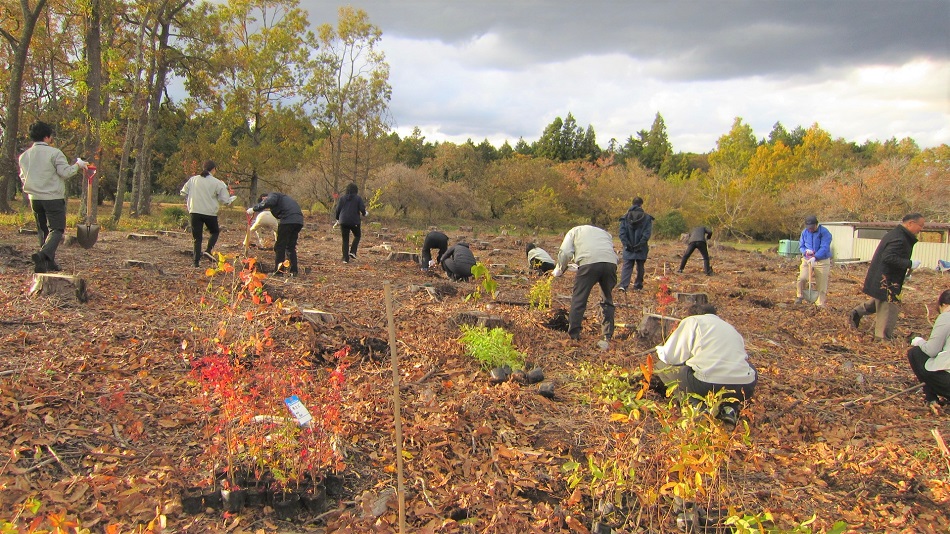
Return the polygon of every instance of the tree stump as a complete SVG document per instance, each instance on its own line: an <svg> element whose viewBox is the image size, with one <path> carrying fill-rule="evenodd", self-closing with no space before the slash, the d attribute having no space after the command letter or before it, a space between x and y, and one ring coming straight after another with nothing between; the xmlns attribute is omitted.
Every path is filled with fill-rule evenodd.
<svg viewBox="0 0 950 534"><path fill-rule="evenodd" d="M494 302L501 304L524 306L528 306L530 303L522 294L520 295L514 292L499 292L494 299Z"/></svg>
<svg viewBox="0 0 950 534"><path fill-rule="evenodd" d="M504 320L502 317L488 314L478 310L470 310L459 312L453 319L453 324L456 326L466 325L484 327L489 329L504 326Z"/></svg>
<svg viewBox="0 0 950 534"><path fill-rule="evenodd" d="M127 236L128 239L135 240L158 240L159 236L154 234L148 234L132 233Z"/></svg>
<svg viewBox="0 0 950 534"><path fill-rule="evenodd" d="M38 231L34 228L30 228L20 227L22 228L18 228L18 233L21 234L34 235L38 234Z"/></svg>
<svg viewBox="0 0 950 534"><path fill-rule="evenodd" d="M336 322L333 314L314 309L302 308L300 309L302 317L315 325L319 325Z"/></svg>
<svg viewBox="0 0 950 534"><path fill-rule="evenodd" d="M160 230L155 233L163 236L172 237L191 237L191 234L184 232L178 231L164 230Z"/></svg>
<svg viewBox="0 0 950 534"><path fill-rule="evenodd" d="M125 260L125 266L132 268L139 268L148 271L155 272L162 275L162 270L155 264L150 262L128 259L130 260Z"/></svg>
<svg viewBox="0 0 950 534"><path fill-rule="evenodd" d="M688 304L706 304L709 302L707 293L692 293L676 292L675 296L678 302Z"/></svg>
<svg viewBox="0 0 950 534"><path fill-rule="evenodd" d="M638 335L643 338L650 339L654 339L658 338L662 340L674 330L680 319L656 314L644 314L638 329Z"/></svg>
<svg viewBox="0 0 950 534"><path fill-rule="evenodd" d="M387 258L388 261L410 261L419 264L419 254L410 252L391 252Z"/></svg>
<svg viewBox="0 0 950 534"><path fill-rule="evenodd" d="M31 296L40 295L45 296L65 294L75 297L79 302L84 303L88 300L85 280L77 276L51 273L34 274L33 283L29 292Z"/></svg>

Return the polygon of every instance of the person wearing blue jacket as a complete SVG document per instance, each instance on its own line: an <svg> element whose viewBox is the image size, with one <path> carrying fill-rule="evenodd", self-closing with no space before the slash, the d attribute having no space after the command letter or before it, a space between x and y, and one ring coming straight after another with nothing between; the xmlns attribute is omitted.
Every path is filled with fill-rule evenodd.
<svg viewBox="0 0 950 534"><path fill-rule="evenodd" d="M355 183L351 183L345 188L345 193L338 201L335 212L335 218L341 232L342 240L342 263L347 263L352 259L356 259L359 243L361 239L361 215L365 217L368 213L364 201L358 194L358 187ZM350 245L350 232L353 236L353 241Z"/></svg>
<svg viewBox="0 0 950 534"><path fill-rule="evenodd" d="M802 257L799 274L796 284L796 295L795 304L800 304L804 302L803 293L805 285L809 283L810 278L817 283L818 298L814 305L823 308L826 304L832 252L831 248L832 236L829 230L819 224L816 216L812 215L805 218L805 227L800 236L799 246Z"/></svg>
<svg viewBox="0 0 950 534"><path fill-rule="evenodd" d="M642 207L643 201L642 197L637 197L632 200L632 205L625 214L620 218L619 233L620 240L623 246L621 274L618 289L626 292L635 265L637 273L633 285L633 290L643 290L643 284L645 264L649 250L649 240L652 234L654 218L643 211Z"/></svg>
<svg viewBox="0 0 950 534"><path fill-rule="evenodd" d="M281 268L286 258L290 263L288 273L292 276L298 276L297 243L298 237L304 223L302 211L298 203L288 195L275 192L266 195L262 195L258 204L247 209L247 213L251 214L269 209L274 217L278 219L277 239L274 246L275 256L275 275L282 274Z"/></svg>

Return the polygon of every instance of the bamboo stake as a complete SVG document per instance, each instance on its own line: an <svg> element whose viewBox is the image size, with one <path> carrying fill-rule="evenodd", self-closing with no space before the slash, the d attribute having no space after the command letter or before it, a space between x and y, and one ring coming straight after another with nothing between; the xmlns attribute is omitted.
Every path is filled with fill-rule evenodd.
<svg viewBox="0 0 950 534"><path fill-rule="evenodd" d="M385 281L384 287L389 335L389 342L391 357L393 388L393 397L395 432L395 449L397 468L397 495L399 515L399 533L406 533L406 514L404 476L403 443L401 420L401 408L398 363L396 348L396 334L394 320L391 282Z"/></svg>

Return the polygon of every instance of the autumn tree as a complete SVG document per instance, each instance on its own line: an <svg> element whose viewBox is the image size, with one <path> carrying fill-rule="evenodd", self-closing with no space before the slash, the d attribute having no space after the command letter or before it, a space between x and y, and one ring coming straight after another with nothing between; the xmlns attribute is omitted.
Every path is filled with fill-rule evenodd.
<svg viewBox="0 0 950 534"><path fill-rule="evenodd" d="M383 31L369 21L366 11L347 6L339 8L337 25L323 24L318 29L319 50L311 77L305 89L308 104L313 105L313 116L324 139L322 148L316 161L322 180L325 198L329 199L349 182L356 183L364 189L370 173L384 163L379 157L377 143L388 129L387 111L391 93L389 82L389 67L379 46Z"/></svg>

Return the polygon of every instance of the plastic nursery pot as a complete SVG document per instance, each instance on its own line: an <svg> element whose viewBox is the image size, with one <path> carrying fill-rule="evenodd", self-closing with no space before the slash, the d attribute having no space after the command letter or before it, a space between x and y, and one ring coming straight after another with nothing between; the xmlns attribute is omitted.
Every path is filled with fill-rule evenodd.
<svg viewBox="0 0 950 534"><path fill-rule="evenodd" d="M511 368L505 364L504 366L496 367L490 371L490 383L496 384L504 382L508 380L511 374Z"/></svg>
<svg viewBox="0 0 950 534"><path fill-rule="evenodd" d="M215 510L220 510L223 504L221 491L216 488L215 489L207 490L202 495L203 500L205 508L211 508Z"/></svg>
<svg viewBox="0 0 950 534"><path fill-rule="evenodd" d="M312 513L317 514L323 512L326 504L327 495L325 486L321 483L311 487L308 491L301 494L301 500L303 508Z"/></svg>
<svg viewBox="0 0 950 534"><path fill-rule="evenodd" d="M245 507L247 496L247 490L241 489L228 490L222 489L221 494L224 511L233 513L241 511Z"/></svg>
<svg viewBox="0 0 950 534"><path fill-rule="evenodd" d="M544 374L542 368L535 368L525 374L525 382L528 384L533 384L538 383L544 380Z"/></svg>
<svg viewBox="0 0 950 534"><path fill-rule="evenodd" d="M268 492L266 488L257 486L246 489L245 507L258 507L266 505L268 502Z"/></svg>
<svg viewBox="0 0 950 534"><path fill-rule="evenodd" d="M299 494L288 492L283 492L274 495L272 506L278 519L287 520L291 520L295 518L299 515L301 504L301 500Z"/></svg>
<svg viewBox="0 0 950 534"><path fill-rule="evenodd" d="M540 384L538 389L538 393L546 398L553 399L555 395L554 384L550 382Z"/></svg>
<svg viewBox="0 0 950 534"><path fill-rule="evenodd" d="M184 490L181 496L182 509L184 513L194 515L203 511L203 500L202 493L203 489L198 487L189 487Z"/></svg>

